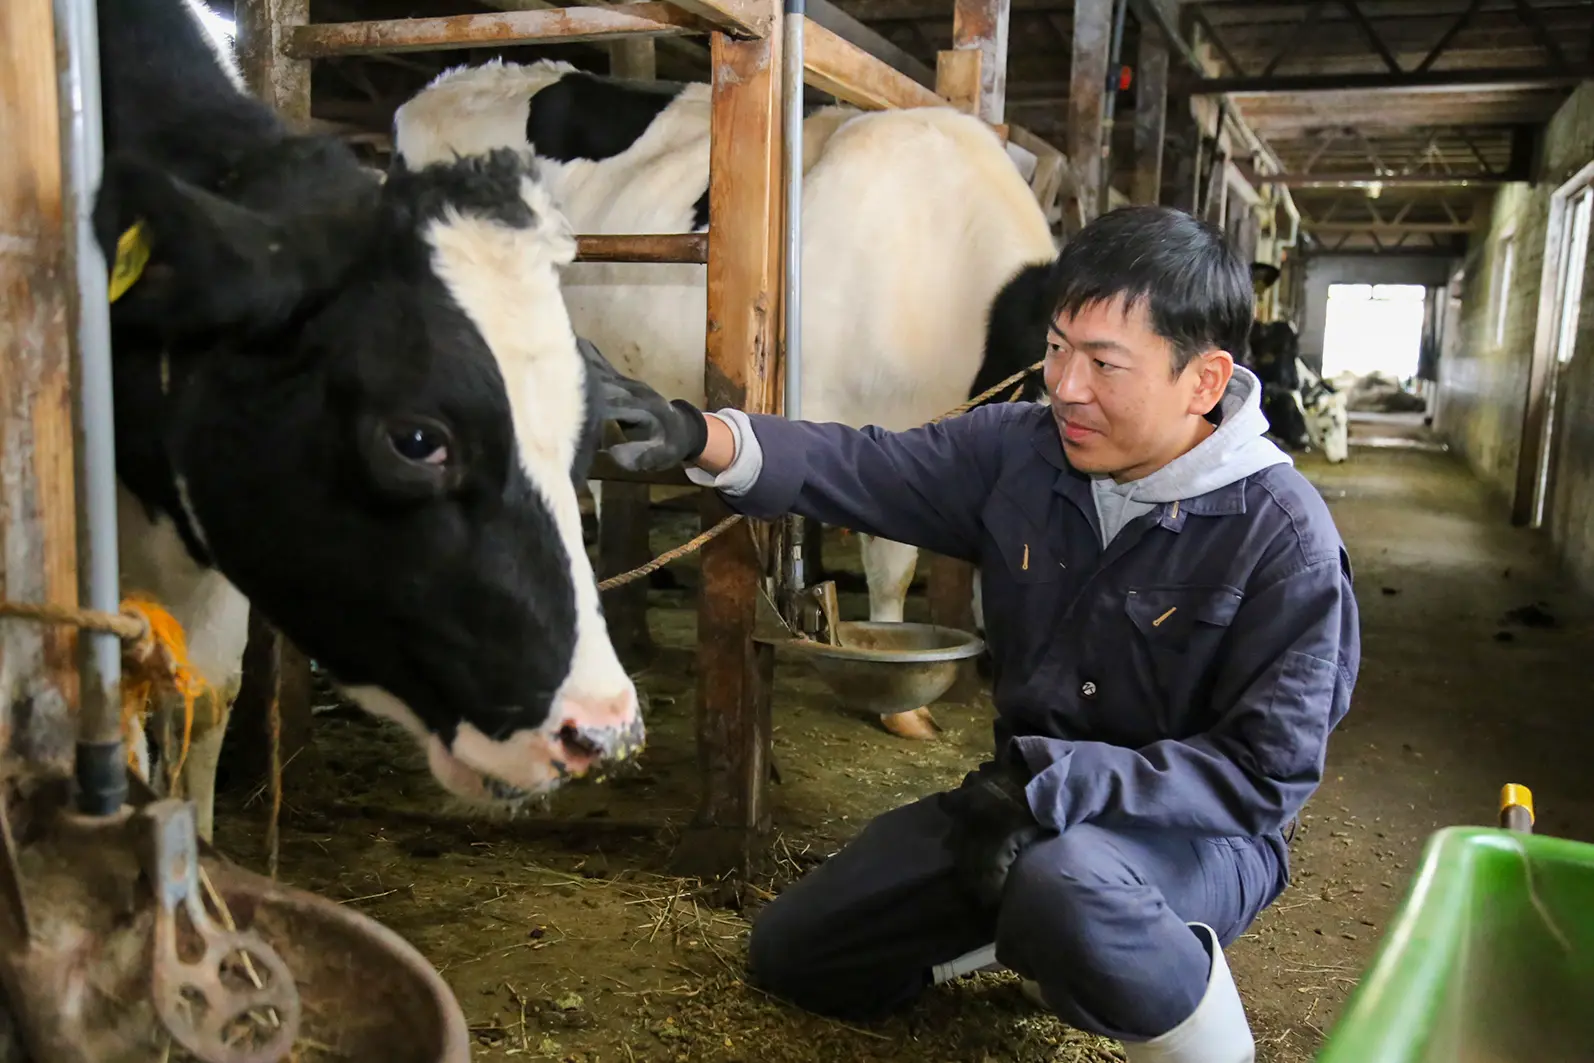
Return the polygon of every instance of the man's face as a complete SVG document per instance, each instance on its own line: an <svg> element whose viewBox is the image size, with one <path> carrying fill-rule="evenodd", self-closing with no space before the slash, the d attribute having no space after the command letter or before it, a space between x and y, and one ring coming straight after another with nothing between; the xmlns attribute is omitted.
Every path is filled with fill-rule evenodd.
<svg viewBox="0 0 1594 1063"><path fill-rule="evenodd" d="M1221 398L1232 373L1233 361L1229 353L1217 349L1196 355L1177 376L1173 375L1173 346L1152 329L1143 301L1125 310L1122 299L1089 305L1076 315L1058 314L1049 332L1045 376L1051 407L1069 463L1083 472L1110 475L1123 483L1149 474L1194 446L1212 429L1203 418Z"/></svg>

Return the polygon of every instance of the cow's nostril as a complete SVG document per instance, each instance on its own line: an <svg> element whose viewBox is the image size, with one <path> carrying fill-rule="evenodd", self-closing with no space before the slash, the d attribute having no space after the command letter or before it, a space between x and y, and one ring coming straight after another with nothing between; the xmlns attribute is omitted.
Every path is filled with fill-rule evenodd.
<svg viewBox="0 0 1594 1063"><path fill-rule="evenodd" d="M561 727L558 736L561 743L572 752L582 755L592 757L600 756L603 752L600 745L585 735L572 723L566 723Z"/></svg>

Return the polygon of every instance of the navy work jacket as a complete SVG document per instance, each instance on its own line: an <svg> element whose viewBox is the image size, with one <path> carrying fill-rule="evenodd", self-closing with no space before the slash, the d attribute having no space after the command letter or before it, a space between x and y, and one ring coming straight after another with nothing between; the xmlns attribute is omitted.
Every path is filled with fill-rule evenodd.
<svg viewBox="0 0 1594 1063"><path fill-rule="evenodd" d="M1346 712L1360 663L1359 623L1349 560L1325 502L1304 476L1288 464L1276 465L1196 497L1162 505L1128 522L1104 550L1088 477L1069 466L1048 408L1034 402L984 406L943 422L900 432L752 415L764 465L750 491L724 500L737 511L765 519L793 513L973 562L980 572L987 639L993 662L996 756L1021 755L1035 775L1027 794L1037 820L1059 832L1080 823L1235 839L1278 838L1323 778L1327 737Z"/></svg>

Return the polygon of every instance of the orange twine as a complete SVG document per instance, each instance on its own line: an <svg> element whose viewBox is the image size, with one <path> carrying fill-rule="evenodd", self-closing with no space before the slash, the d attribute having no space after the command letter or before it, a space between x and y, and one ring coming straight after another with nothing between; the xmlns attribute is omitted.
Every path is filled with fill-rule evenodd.
<svg viewBox="0 0 1594 1063"><path fill-rule="evenodd" d="M145 637L136 642L126 644L123 655L127 673L123 677L121 716L123 734L129 767L136 767L133 751L134 726L141 726L148 717L153 700L159 693L169 692L181 699L184 711L182 738L179 754L175 761L168 760L168 787L173 794L190 748L197 701L200 697L213 693L204 679L195 672L188 660L185 634L180 623L154 599L142 594L131 594L121 603L123 612L137 616L147 624Z"/></svg>

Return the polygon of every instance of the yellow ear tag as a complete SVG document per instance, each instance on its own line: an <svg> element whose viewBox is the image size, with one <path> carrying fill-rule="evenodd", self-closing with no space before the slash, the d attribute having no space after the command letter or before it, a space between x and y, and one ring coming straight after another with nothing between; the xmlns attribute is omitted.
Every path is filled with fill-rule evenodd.
<svg viewBox="0 0 1594 1063"><path fill-rule="evenodd" d="M109 301L114 303L139 279L148 260L150 252L149 238L143 222L139 221L122 233L118 240L116 256L112 269L109 286Z"/></svg>

